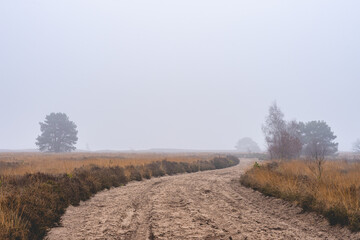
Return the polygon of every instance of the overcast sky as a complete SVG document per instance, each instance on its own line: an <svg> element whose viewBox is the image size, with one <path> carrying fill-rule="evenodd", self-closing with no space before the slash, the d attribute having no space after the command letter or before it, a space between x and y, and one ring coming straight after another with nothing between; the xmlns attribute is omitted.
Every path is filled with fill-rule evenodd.
<svg viewBox="0 0 360 240"><path fill-rule="evenodd" d="M78 148L95 150L104 149L133 150L155 148L233 149L237 140L243 137L252 137L264 150L264 140L261 128L269 106L275 99L288 120L296 119L300 121L325 120L337 135L340 150L350 150L354 141L360 136L360 1L313 1L254 1L184 0L174 1L71 0L0 0L0 149L14 149L35 148L35 139L40 133L39 123L51 112L64 112L78 125L79 135Z"/></svg>

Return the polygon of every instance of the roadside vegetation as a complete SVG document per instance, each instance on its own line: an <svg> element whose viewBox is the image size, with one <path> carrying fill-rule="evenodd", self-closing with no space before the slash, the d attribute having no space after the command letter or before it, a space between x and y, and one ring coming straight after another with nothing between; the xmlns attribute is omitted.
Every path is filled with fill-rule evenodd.
<svg viewBox="0 0 360 240"><path fill-rule="evenodd" d="M323 165L320 171L316 162L301 160L293 160L289 161L275 161L262 164L257 163L241 177L241 184L259 191L266 195L281 198L298 204L302 207L304 211L314 211L323 215L328 219L331 225L339 224L344 226L348 226L352 231L360 231L360 162L356 161L326 161Z"/></svg>
<svg viewBox="0 0 360 240"><path fill-rule="evenodd" d="M93 154L55 154L45 155L35 154L31 155L23 154L1 154L3 168L0 177L0 239L42 239L48 229L57 225L61 216L69 205L76 205L88 199L97 192L109 188L122 186L133 180L139 181L153 177L183 173L188 173L200 171L218 169L233 166L239 163L238 158L231 156L208 154L148 154L133 155L129 154L118 155L114 154L97 155ZM62 163L66 167L61 167Z"/></svg>

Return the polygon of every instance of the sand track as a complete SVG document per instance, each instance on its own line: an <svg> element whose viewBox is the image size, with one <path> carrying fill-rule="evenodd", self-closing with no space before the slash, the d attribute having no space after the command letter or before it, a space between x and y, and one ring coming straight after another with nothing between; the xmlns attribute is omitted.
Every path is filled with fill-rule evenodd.
<svg viewBox="0 0 360 240"><path fill-rule="evenodd" d="M136 240L149 239L267 239L360 239L360 234L352 234L346 228L330 227L325 219L313 213L301 213L301 209L281 200L264 196L259 193L241 186L238 181L239 177L246 167L252 164L252 160L242 159L238 166L225 169L157 178L140 182L133 182L123 187L116 188L98 193L92 198L76 207L69 207L61 221L61 227L51 229L46 239L132 239Z"/></svg>

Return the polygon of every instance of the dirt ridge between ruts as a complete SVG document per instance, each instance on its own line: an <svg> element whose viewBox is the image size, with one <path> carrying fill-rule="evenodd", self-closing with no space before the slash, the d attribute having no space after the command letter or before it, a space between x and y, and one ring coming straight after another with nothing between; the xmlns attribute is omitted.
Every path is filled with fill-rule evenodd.
<svg viewBox="0 0 360 240"><path fill-rule="evenodd" d="M81 203L79 207L69 207L61 221L62 226L50 230L46 238L50 240L57 239L151 239L268 239L360 239L360 234L351 233L348 229L337 226L331 227L324 218L314 213L301 213L302 209L282 200L264 196L258 192L241 186L238 180L246 168L252 164L254 160L242 159L239 165L225 169L156 178L140 182L133 182L123 187L110 189L99 193L89 200Z"/></svg>

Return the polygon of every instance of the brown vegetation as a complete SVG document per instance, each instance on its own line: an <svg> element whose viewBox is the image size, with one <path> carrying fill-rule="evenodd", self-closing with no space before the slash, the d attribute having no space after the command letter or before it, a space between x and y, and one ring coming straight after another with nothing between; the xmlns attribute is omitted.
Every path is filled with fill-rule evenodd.
<svg viewBox="0 0 360 240"><path fill-rule="evenodd" d="M338 224L343 225L347 225L352 231L360 231L360 162L336 161L328 161L324 163L321 170L316 166L316 162L310 162L298 160L283 162L275 161L262 164L255 163L252 169L246 172L241 178L241 183L246 186L258 190L267 195L278 197L298 204L306 211L310 210L315 211L325 216L332 225Z"/></svg>
<svg viewBox="0 0 360 240"><path fill-rule="evenodd" d="M300 137L299 126L296 121L292 121L288 122L284 120L284 115L275 102L269 109L269 113L263 126L262 127L263 132L265 136L265 140L268 146L267 146L271 159L293 159L299 157L301 153L302 147L302 143Z"/></svg>
<svg viewBox="0 0 360 240"><path fill-rule="evenodd" d="M86 200L98 191L123 185L130 181L148 178L187 172L192 172L222 168L236 165L239 161L236 157L226 156L217 156L207 154L197 155L197 161L195 155L167 155L168 160L158 161L165 155L149 155L147 159L143 154L140 161L138 156L122 155L108 154L106 159L104 155L84 154L77 154L49 155L35 154L30 156L25 154L9 154L5 162L8 166L0 177L0 239L41 239L49 228L55 226L59 221L61 216L69 205L78 205L80 201ZM21 175L25 170L31 172L40 171L37 173L28 173ZM50 165L55 164L58 168ZM21 155L23 160L19 161ZM62 164L66 167L61 168ZM44 166L40 167L42 162Z"/></svg>

